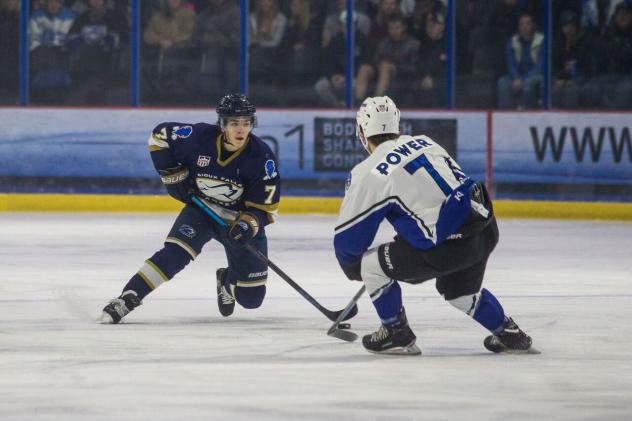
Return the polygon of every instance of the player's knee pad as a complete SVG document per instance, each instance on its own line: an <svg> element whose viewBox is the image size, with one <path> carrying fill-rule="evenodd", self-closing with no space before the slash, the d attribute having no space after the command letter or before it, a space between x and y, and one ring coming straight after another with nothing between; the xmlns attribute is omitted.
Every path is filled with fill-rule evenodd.
<svg viewBox="0 0 632 421"><path fill-rule="evenodd" d="M266 291L266 286L264 285L253 286L251 287L237 285L234 290L235 300L243 307L248 309L252 309L257 308L261 305L264 299Z"/></svg>
<svg viewBox="0 0 632 421"><path fill-rule="evenodd" d="M361 267L361 273L362 279L366 287L367 291L372 298L389 284L391 280L383 271L378 258L378 248L374 248L366 252L362 258Z"/></svg>
<svg viewBox="0 0 632 421"><path fill-rule="evenodd" d="M505 317L503 307L491 292L484 288L476 294L466 295L447 301L452 305L469 315L475 320L492 332L502 326Z"/></svg>
<svg viewBox="0 0 632 421"><path fill-rule="evenodd" d="M165 246L144 262L138 273L153 290L163 283L171 279L187 265L192 261L191 255L186 251L177 245L172 243L165 243Z"/></svg>
<svg viewBox="0 0 632 421"><path fill-rule="evenodd" d="M454 299L447 300L451 305L469 315L472 316L476 310L477 306L481 294L482 293L478 292L474 294L465 295Z"/></svg>

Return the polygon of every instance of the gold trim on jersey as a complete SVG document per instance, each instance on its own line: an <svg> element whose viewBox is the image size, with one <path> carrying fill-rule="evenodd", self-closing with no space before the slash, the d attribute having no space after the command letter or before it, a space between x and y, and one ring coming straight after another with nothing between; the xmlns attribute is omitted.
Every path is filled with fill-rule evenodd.
<svg viewBox="0 0 632 421"><path fill-rule="evenodd" d="M217 156L217 162L220 166L224 167L228 165L233 160L240 155L243 150L245 149L248 144L250 139L250 135L249 134L244 143L240 148L235 151L226 159L222 161L220 158L221 157L223 138L225 136L223 132L217 136L216 140Z"/></svg>
<svg viewBox="0 0 632 421"><path fill-rule="evenodd" d="M164 140L159 138L156 134L152 133L152 134L148 139L148 147L150 151L151 152L155 151L169 148L169 144Z"/></svg>
<svg viewBox="0 0 632 421"><path fill-rule="evenodd" d="M165 242L169 242L177 245L181 247L186 251L192 256L192 259L195 259L197 257L197 253L187 244L181 240L177 238L173 237L167 237L165 241Z"/></svg>
<svg viewBox="0 0 632 421"><path fill-rule="evenodd" d="M278 215L278 211L279 203L269 204L268 205L260 204L248 201L245 201L244 204L247 207L255 208L266 212L269 223L273 223Z"/></svg>

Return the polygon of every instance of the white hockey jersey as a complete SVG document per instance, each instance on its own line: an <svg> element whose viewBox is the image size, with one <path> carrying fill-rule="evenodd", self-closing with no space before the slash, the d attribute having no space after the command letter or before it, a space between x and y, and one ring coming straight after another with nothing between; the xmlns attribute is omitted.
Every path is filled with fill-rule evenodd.
<svg viewBox="0 0 632 421"><path fill-rule="evenodd" d="M369 157L359 164L351 171L335 232L334 243L337 258L342 265L357 262L372 243L381 222L386 218L399 235L412 246L419 249L429 249L439 244L459 229L470 214L471 206L467 190L473 183L444 149L427 136L404 136L380 144Z"/></svg>

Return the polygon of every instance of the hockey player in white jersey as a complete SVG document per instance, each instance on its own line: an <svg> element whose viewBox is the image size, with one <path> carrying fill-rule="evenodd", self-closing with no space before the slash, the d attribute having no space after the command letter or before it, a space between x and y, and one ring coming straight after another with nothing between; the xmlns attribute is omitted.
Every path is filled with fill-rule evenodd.
<svg viewBox="0 0 632 421"><path fill-rule="evenodd" d="M504 311L500 303L490 291L481 288L488 257L498 243L498 230L491 203L484 185L470 179L444 149L427 136L399 136L400 111L389 97L375 97L365 99L357 113L357 134L370 156L351 171L335 232L334 245L337 259L349 279L363 281L383 325L376 332L363 337L363 346L372 353L417 355L421 353L406 317L399 282L416 284L435 278L437 291L452 305L467 314L492 333L484 341L484 346L491 352L535 353L531 340ZM394 241L369 250L379 226L384 219L388 220L397 232Z"/></svg>

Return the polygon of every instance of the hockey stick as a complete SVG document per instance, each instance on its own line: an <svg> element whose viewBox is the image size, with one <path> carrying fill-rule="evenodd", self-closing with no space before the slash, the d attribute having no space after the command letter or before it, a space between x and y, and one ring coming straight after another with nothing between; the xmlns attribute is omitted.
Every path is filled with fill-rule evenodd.
<svg viewBox="0 0 632 421"><path fill-rule="evenodd" d="M334 321L339 319L346 320L355 316L358 310L356 305L345 313L344 319L339 316L347 309L336 311L332 311L324 307L314 298L308 293L262 253L247 242L244 247L256 257L268 266L278 275L330 320ZM199 198L193 194L191 198L194 203L208 215L219 225L225 229L228 229L228 224L222 219Z"/></svg>
<svg viewBox="0 0 632 421"><path fill-rule="evenodd" d="M358 291L345 308L340 314L333 324L327 332L327 335L332 336L337 338L348 342L352 342L358 339L358 335L356 333L346 330L342 330L340 327L340 322L345 320L346 315L352 311L352 309L356 309L357 314L357 302L362 295L365 291L366 287L363 285Z"/></svg>

